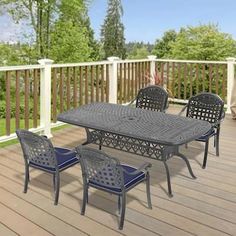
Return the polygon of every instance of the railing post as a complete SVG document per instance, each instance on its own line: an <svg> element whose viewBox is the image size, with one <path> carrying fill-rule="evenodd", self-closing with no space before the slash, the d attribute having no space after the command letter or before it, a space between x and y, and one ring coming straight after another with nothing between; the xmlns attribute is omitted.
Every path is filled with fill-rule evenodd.
<svg viewBox="0 0 236 236"><path fill-rule="evenodd" d="M53 62L53 60L47 59L40 59L42 60L38 60L39 64L44 66L45 67L40 70L40 126L43 127L43 132L48 138L52 137L51 130L51 66Z"/></svg>
<svg viewBox="0 0 236 236"><path fill-rule="evenodd" d="M154 77L156 72L155 63L155 59L158 58L154 55L149 55L148 58L150 61L150 84L153 85L155 84L155 80Z"/></svg>
<svg viewBox="0 0 236 236"><path fill-rule="evenodd" d="M108 57L107 60L113 63L109 65L109 103L117 103L117 88L118 84L117 71L117 61L120 59L117 57Z"/></svg>
<svg viewBox="0 0 236 236"><path fill-rule="evenodd" d="M231 113L230 106L232 94L233 85L234 81L234 66L235 58L231 57L230 58L226 58L227 62L227 108L226 113L230 114Z"/></svg>

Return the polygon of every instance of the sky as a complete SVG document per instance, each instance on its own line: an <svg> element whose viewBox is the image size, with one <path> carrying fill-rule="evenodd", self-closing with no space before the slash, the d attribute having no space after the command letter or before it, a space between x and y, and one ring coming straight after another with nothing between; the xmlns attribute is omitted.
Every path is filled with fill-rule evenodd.
<svg viewBox="0 0 236 236"><path fill-rule="evenodd" d="M171 29L178 31L181 27L192 26L196 26L200 24L204 24L213 23L218 25L221 32L228 33L232 35L235 40L236 38L236 0L121 0L124 12L122 19L122 21L125 27L125 37L127 42L132 41L141 41L154 43L157 38L161 38L164 32ZM93 0L89 7L89 14L91 21L92 28L94 29L96 38L99 39L101 26L103 23L105 15L106 17L107 0Z"/></svg>
<svg viewBox="0 0 236 236"><path fill-rule="evenodd" d="M200 24L204 24L213 23L218 25L221 32L228 33L232 35L235 40L236 38L236 0L121 0L124 12L122 19L122 21L125 27L125 34L126 42L134 41L141 42L139 41L154 43L156 39L161 38L164 32L171 29L178 31L181 27L192 26L196 26ZM96 39L100 39L100 29L106 15L107 4L107 0L90 0L89 13L92 28L94 29ZM25 26L24 24L16 25L12 22L9 16L5 15L0 17L0 41L16 41L16 38L21 38L24 36L21 33Z"/></svg>

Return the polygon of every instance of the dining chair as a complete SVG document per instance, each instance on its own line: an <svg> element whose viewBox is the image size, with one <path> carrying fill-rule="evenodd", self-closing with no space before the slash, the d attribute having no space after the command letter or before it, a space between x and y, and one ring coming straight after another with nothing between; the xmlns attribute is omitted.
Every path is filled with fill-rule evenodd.
<svg viewBox="0 0 236 236"><path fill-rule="evenodd" d="M123 229L125 215L126 203L126 193L140 183L146 181L146 186L148 207L152 208L150 192L150 184L149 169L152 165L149 163L144 163L141 167L137 168L130 166L126 164L120 164L119 160L113 157L108 156L105 152L87 147L83 146L76 147L76 151L79 157L82 171L83 183L83 201L81 210L81 214L84 215L87 202L88 202L88 188L92 187L118 196L118 210L120 214L119 229Z"/></svg>
<svg viewBox="0 0 236 236"><path fill-rule="evenodd" d="M181 110L180 114L182 114L186 109L186 116L192 118L203 120L207 121L212 124L212 129L204 134L204 135L196 139L197 141L204 142L205 144L204 158L202 168L206 167L208 153L209 139L214 136L214 145L216 149L216 156L219 156L219 145L220 127L221 123L223 120L225 115L224 108L224 101L217 95L212 93L204 92L203 93L197 94L197 95L190 98L186 106Z"/></svg>
<svg viewBox="0 0 236 236"><path fill-rule="evenodd" d="M151 86L146 87L139 90L138 94L135 100L136 100L136 108L140 108L145 109L156 111L165 112L167 108L168 94L166 90L163 87L155 85L151 85Z"/></svg>
<svg viewBox="0 0 236 236"><path fill-rule="evenodd" d="M29 175L29 167L35 168L44 171L53 175L53 182L55 197L54 201L54 205L58 204L60 185L60 172L68 168L73 166L79 162L79 160L76 155L75 151L70 150L65 148L54 147L49 139L45 136L41 136L26 130L17 130L16 133L19 140L22 148L25 166L25 172L24 193L27 192L29 180L30 180Z"/></svg>

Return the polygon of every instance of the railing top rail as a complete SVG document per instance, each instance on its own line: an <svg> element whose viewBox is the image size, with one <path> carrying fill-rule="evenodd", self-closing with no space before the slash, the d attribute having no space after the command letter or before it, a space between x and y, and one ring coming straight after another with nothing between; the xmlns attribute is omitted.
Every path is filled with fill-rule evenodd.
<svg viewBox="0 0 236 236"><path fill-rule="evenodd" d="M227 61L212 61L196 60L184 60L168 59L156 59L153 61L166 62L170 62L185 63L192 63L207 64L227 64Z"/></svg>
<svg viewBox="0 0 236 236"><path fill-rule="evenodd" d="M0 67L0 71L16 71L23 70L36 69L40 69L45 67L41 65L23 65L21 66L10 66Z"/></svg>
<svg viewBox="0 0 236 236"><path fill-rule="evenodd" d="M51 65L53 69L54 68L69 67L87 66L99 65L112 64L112 62L106 61L100 61L96 62L88 62L74 63L58 64L53 64Z"/></svg>
<svg viewBox="0 0 236 236"><path fill-rule="evenodd" d="M127 59L125 60L118 60L117 63L128 63L143 62L149 62L153 60L147 59Z"/></svg>

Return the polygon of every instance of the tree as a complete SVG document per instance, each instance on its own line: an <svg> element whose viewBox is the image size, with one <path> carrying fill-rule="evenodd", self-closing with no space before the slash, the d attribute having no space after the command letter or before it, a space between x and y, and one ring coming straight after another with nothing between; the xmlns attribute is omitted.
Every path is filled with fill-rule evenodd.
<svg viewBox="0 0 236 236"><path fill-rule="evenodd" d="M103 44L104 53L106 58L111 56L115 56L119 57L123 59L126 57L125 41L124 34L124 27L122 23L121 22L121 16L123 15L123 11L121 3L121 0L109 0L108 3L107 15L106 16L103 24L101 30L101 40Z"/></svg>
<svg viewBox="0 0 236 236"><path fill-rule="evenodd" d="M54 60L55 62L60 63L66 63L86 61L90 60L91 51L89 47L89 40L85 33L87 33L86 28L75 25L70 21L58 21L55 26L51 36L52 41L51 43L50 58Z"/></svg>
<svg viewBox="0 0 236 236"><path fill-rule="evenodd" d="M34 48L29 45L25 43L18 43L14 44L6 43L0 43L0 66L17 65L29 64L35 56L34 54L35 52Z"/></svg>
<svg viewBox="0 0 236 236"><path fill-rule="evenodd" d="M176 41L177 33L175 30L169 30L165 32L163 37L161 39L157 39L155 43L154 48L152 52L152 54L156 55L158 59L159 58L167 58L170 52L171 47L171 43Z"/></svg>
<svg viewBox="0 0 236 236"><path fill-rule="evenodd" d="M150 54L148 50L147 46L138 47L137 45L134 45L133 49L132 49L128 55L128 59L143 59L148 58L146 57Z"/></svg>
<svg viewBox="0 0 236 236"><path fill-rule="evenodd" d="M80 53L74 50L81 50L79 59L83 59L83 54L85 59L98 57L98 48L94 39L87 12L86 3L89 0L72 0L68 1L64 0L1 0L0 5L0 10L5 8L15 21L16 22L23 20L29 21L31 30L32 29L35 45L37 52L36 58L45 58L55 54L55 59L62 62L63 57L66 61L70 61L74 59L78 59L78 56L68 54L71 53ZM60 50L57 52L54 51L62 48L60 56ZM69 40L69 36L74 39L71 41ZM88 57L87 55L88 50L90 55ZM55 43L60 43L57 47ZM63 36L63 40L61 36Z"/></svg>
<svg viewBox="0 0 236 236"><path fill-rule="evenodd" d="M17 23L22 20L29 21L35 36L36 40L36 46L37 52L39 57L43 58L48 56L48 52L50 44L50 40L49 36L51 28L52 23L56 16L57 0L1 0L0 7L5 7L10 15L12 16L13 20Z"/></svg>
<svg viewBox="0 0 236 236"><path fill-rule="evenodd" d="M88 14L87 12L85 16L82 24L86 27L89 41L88 43L88 47L89 46L91 50L90 54L90 58L95 61L100 59L100 54L99 47L100 47L99 43L95 40L94 36L94 32L92 28L91 29L90 20L88 16Z"/></svg>
<svg viewBox="0 0 236 236"><path fill-rule="evenodd" d="M155 45L148 43L150 42L146 43L145 43L141 41L142 42L138 42L134 41L135 42L130 42L126 43L126 50L128 57L129 58L133 56L131 55L137 54L136 52L137 50L140 51L139 49L144 48L148 51L144 54L144 56L146 55L150 55L153 49L153 46ZM141 50L141 51L145 51L143 50L145 49Z"/></svg>
<svg viewBox="0 0 236 236"><path fill-rule="evenodd" d="M203 60L224 60L228 57L235 56L236 54L236 43L230 35L220 32L217 25L208 24L210 25L202 25L195 27L190 27L182 28L178 34L175 41L170 44L170 51L169 56L176 59Z"/></svg>
<svg viewBox="0 0 236 236"><path fill-rule="evenodd" d="M69 1L65 0L61 0L59 16L51 30L51 43L50 58L57 62L63 62L86 61L90 59L92 49L90 48L90 44L91 36L88 31L89 26L87 22L87 10L83 0L71 0Z"/></svg>

